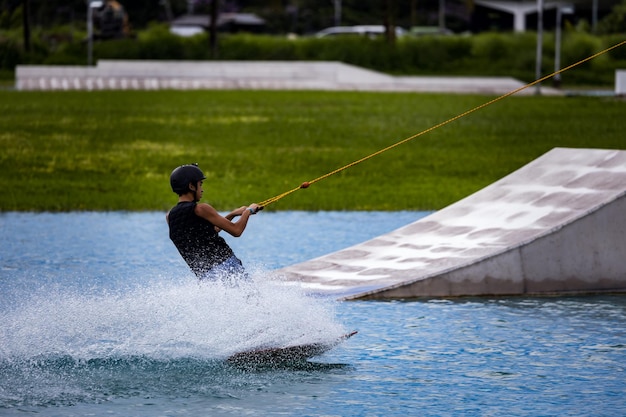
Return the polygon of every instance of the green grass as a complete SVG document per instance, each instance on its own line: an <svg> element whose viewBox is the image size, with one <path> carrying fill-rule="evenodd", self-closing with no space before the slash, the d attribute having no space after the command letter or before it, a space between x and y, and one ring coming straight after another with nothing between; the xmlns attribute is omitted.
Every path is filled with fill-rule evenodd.
<svg viewBox="0 0 626 417"><path fill-rule="evenodd" d="M393 93L218 91L176 91L32 92L0 91L0 211L137 210L165 210L175 203L176 197L169 189L170 170L183 163L198 162L207 176L204 200L223 210L267 199L417 133L490 100L486 96ZM442 208L506 175L554 147L626 148L626 102L611 98L512 96L282 199L268 208L274 210L417 210Z"/></svg>
<svg viewBox="0 0 626 417"><path fill-rule="evenodd" d="M0 90L5 89L13 89L15 85L15 76L14 71L4 70L0 69Z"/></svg>

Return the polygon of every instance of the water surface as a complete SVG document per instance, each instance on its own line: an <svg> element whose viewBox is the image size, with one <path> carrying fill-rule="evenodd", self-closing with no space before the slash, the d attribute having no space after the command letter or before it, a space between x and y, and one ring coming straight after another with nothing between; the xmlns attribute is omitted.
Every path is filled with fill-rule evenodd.
<svg viewBox="0 0 626 417"><path fill-rule="evenodd" d="M243 415L344 416L501 416L626 416L626 296L564 298L514 298L443 300L412 302L342 302L315 297L273 281L271 270L328 253L381 234L414 221L428 213L297 212L263 212L253 218L243 238L228 240L253 274L254 284L232 288L216 284L198 285L168 239L163 213L1 213L0 294L0 417L35 413L48 416L110 415L115 416L239 416ZM323 340L355 328L360 334L306 366L248 369L228 365L223 358L236 351L255 345Z"/></svg>

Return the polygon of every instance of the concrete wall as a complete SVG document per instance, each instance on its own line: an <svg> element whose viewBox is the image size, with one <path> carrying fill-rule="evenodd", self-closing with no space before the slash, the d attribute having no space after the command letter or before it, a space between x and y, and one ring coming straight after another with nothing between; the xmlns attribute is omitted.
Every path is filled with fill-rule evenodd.
<svg viewBox="0 0 626 417"><path fill-rule="evenodd" d="M616 70L616 74L615 91L616 95L626 95L626 70Z"/></svg>
<svg viewBox="0 0 626 417"><path fill-rule="evenodd" d="M272 61L155 61L100 60L94 67L74 66L17 66L16 71L16 89L21 90L148 90L166 89L187 90L210 89L285 90L397 91L505 94L524 86L522 82L509 77L396 77L339 62ZM562 94L555 89L543 88L543 94ZM517 94L531 94L533 90L525 89Z"/></svg>

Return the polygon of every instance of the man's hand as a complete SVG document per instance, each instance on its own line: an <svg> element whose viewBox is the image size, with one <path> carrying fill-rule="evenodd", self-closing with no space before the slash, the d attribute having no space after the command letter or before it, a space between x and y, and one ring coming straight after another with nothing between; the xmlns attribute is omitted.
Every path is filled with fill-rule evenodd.
<svg viewBox="0 0 626 417"><path fill-rule="evenodd" d="M259 206L258 204L254 203L252 203L247 209L249 210L252 215L263 209L263 206Z"/></svg>

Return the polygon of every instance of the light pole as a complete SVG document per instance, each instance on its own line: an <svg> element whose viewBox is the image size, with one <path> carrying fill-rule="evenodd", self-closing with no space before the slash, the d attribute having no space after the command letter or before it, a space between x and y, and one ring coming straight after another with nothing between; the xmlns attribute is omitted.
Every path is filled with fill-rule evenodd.
<svg viewBox="0 0 626 417"><path fill-rule="evenodd" d="M537 10L538 14L537 21L537 33L536 56L536 80L541 78L542 57L543 35L543 22L544 0L537 0ZM535 95L541 95L541 83L537 83L535 87Z"/></svg>
<svg viewBox="0 0 626 417"><path fill-rule="evenodd" d="M556 73L553 79L553 83L556 88L559 88L561 83L561 74L557 73L560 69L561 48L562 16L564 14L570 14L574 13L574 6L557 6L556 20L555 39L555 56L554 60L555 64L554 71Z"/></svg>
<svg viewBox="0 0 626 417"><path fill-rule="evenodd" d="M87 63L88 67L92 65L93 49L93 10L99 8L103 6L103 1L95 0L88 0L87 17L88 54Z"/></svg>
<svg viewBox="0 0 626 417"><path fill-rule="evenodd" d="M339 26L341 24L342 4L341 0L333 0L334 8L334 24L335 26Z"/></svg>

